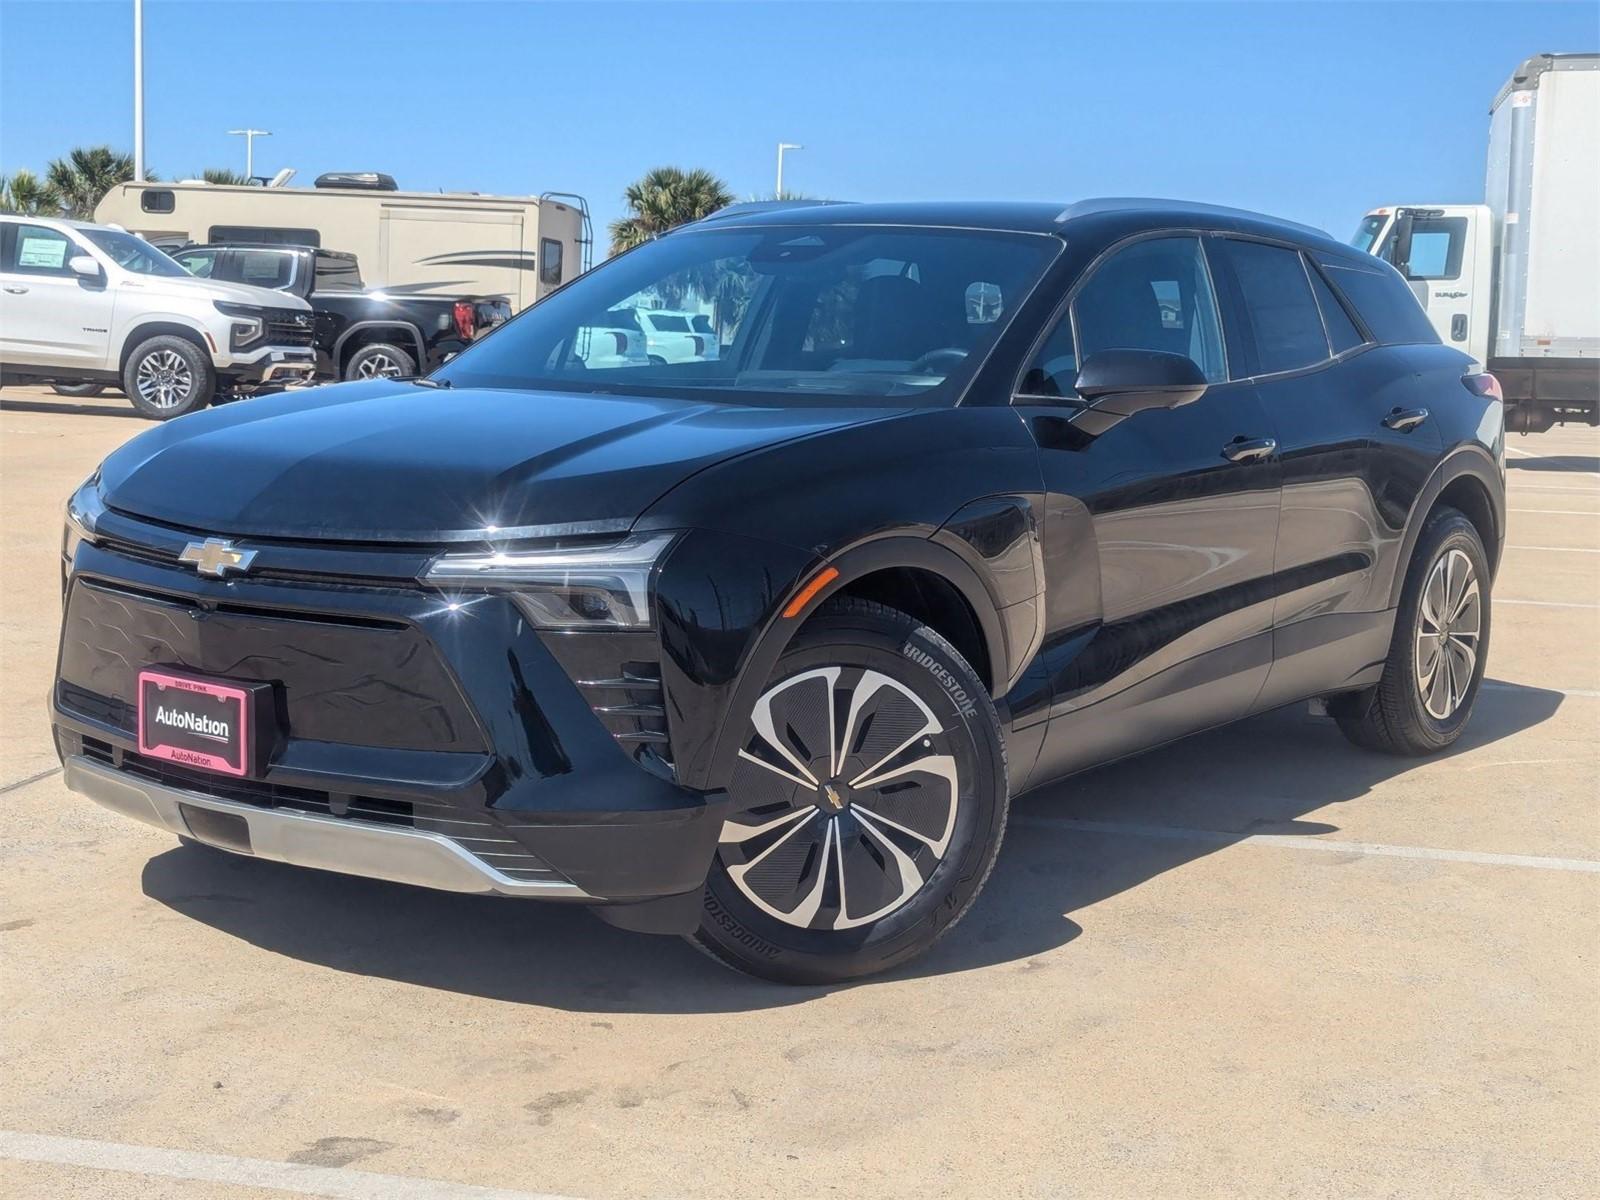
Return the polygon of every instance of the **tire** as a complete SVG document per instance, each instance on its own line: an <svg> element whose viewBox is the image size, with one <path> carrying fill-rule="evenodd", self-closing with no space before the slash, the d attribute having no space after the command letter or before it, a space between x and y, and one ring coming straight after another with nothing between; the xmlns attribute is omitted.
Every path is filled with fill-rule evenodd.
<svg viewBox="0 0 1600 1200"><path fill-rule="evenodd" d="M345 380L410 377L416 375L416 364L412 355L399 347L389 343L374 342L363 345L353 352L346 363L343 376Z"/></svg>
<svg viewBox="0 0 1600 1200"><path fill-rule="evenodd" d="M140 342L129 355L123 370L123 388L132 405L144 416L157 420L168 420L205 407L216 395L216 376L208 356L192 342L176 335L159 335Z"/></svg>
<svg viewBox="0 0 1600 1200"><path fill-rule="evenodd" d="M1362 748L1398 755L1427 755L1445 749L1459 737L1471 715L1481 685L1489 648L1491 608L1489 563L1477 530L1461 512L1446 506L1429 515L1410 562L1383 675L1360 710L1338 716L1338 724L1348 738ZM1439 614L1453 606L1441 625Z"/></svg>
<svg viewBox="0 0 1600 1200"><path fill-rule="evenodd" d="M926 951L964 915L989 876L1001 843L1010 799L999 718L984 686L957 650L938 633L903 613L873 602L846 598L830 602L807 623L779 660L748 721L744 746L728 790L734 801L705 887L700 928L690 939L711 956L740 972L784 983L834 983L895 967Z"/></svg>
<svg viewBox="0 0 1600 1200"><path fill-rule="evenodd" d="M83 398L96 397L102 394L106 389L106 385L92 382L70 384L62 383L54 383L50 385L53 392L64 397Z"/></svg>

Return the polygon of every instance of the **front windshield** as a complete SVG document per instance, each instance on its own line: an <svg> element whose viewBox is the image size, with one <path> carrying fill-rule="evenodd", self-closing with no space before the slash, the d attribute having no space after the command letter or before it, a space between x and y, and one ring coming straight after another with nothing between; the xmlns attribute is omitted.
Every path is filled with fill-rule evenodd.
<svg viewBox="0 0 1600 1200"><path fill-rule="evenodd" d="M79 231L121 267L132 272L145 275L187 277L188 273L166 254L139 238L122 231L102 228L86 228Z"/></svg>
<svg viewBox="0 0 1600 1200"><path fill-rule="evenodd" d="M797 403L883 396L928 404L952 402L1061 245L1054 237L966 230L820 225L773 228L684 231L645 245L580 278L453 359L434 376L455 386L605 392L616 390L747 403ZM655 309L670 315L648 318L652 329L682 331L670 345L646 334L636 314Z"/></svg>
<svg viewBox="0 0 1600 1200"><path fill-rule="evenodd" d="M1374 242L1388 221L1388 217L1383 215L1368 215L1362 221L1356 232L1350 239L1349 244L1363 253L1371 253Z"/></svg>

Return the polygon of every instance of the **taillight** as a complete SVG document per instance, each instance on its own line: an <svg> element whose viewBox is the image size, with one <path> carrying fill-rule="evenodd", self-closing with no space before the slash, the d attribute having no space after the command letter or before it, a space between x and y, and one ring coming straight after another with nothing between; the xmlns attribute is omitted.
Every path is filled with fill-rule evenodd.
<svg viewBox="0 0 1600 1200"><path fill-rule="evenodd" d="M1500 383L1494 375L1488 372L1468 373L1462 377L1462 382L1473 394L1503 403L1503 393Z"/></svg>
<svg viewBox="0 0 1600 1200"><path fill-rule="evenodd" d="M464 340L472 340L475 330L475 309L472 302L464 300L459 300L454 303L453 310L454 323L459 336Z"/></svg>

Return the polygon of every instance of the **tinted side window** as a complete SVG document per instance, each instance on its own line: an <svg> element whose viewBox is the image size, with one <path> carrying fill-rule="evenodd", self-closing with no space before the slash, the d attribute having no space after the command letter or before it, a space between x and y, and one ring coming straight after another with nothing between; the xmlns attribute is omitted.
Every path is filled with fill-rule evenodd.
<svg viewBox="0 0 1600 1200"><path fill-rule="evenodd" d="M541 239L539 257L539 275L541 283L548 285L555 285L561 283L563 272L563 243L554 239Z"/></svg>
<svg viewBox="0 0 1600 1200"><path fill-rule="evenodd" d="M144 190L140 196L142 212L164 214L175 212L175 194L169 190Z"/></svg>
<svg viewBox="0 0 1600 1200"><path fill-rule="evenodd" d="M1343 260L1319 255L1316 262L1328 272L1328 277L1334 286L1352 305L1377 340L1384 344L1438 343L1439 339L1412 290L1395 271L1376 263L1371 267L1354 265Z"/></svg>
<svg viewBox="0 0 1600 1200"><path fill-rule="evenodd" d="M1337 355L1361 345L1364 340L1345 308L1317 269L1311 266L1308 270L1332 350Z"/></svg>
<svg viewBox="0 0 1600 1200"><path fill-rule="evenodd" d="M1111 349L1147 349L1185 355L1197 363L1210 381L1222 381L1227 377L1216 302L1199 240L1190 236L1143 240L1113 254L1096 269L1072 303L1071 330L1058 325L1030 367L1024 388L1039 395L1068 394L1080 363L1099 351Z"/></svg>
<svg viewBox="0 0 1600 1200"><path fill-rule="evenodd" d="M1229 239L1226 248L1241 292L1248 332L1255 346L1256 374L1269 374L1311 366L1329 357L1329 346L1307 274L1298 250L1271 245Z"/></svg>
<svg viewBox="0 0 1600 1200"><path fill-rule="evenodd" d="M210 278L216 265L217 255L215 251L180 251L173 254L174 259L190 274L200 278Z"/></svg>

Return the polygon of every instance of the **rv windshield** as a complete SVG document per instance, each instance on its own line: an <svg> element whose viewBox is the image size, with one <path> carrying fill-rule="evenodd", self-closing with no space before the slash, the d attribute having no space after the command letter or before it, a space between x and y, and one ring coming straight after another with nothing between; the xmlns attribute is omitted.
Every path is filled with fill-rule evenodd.
<svg viewBox="0 0 1600 1200"><path fill-rule="evenodd" d="M122 231L104 228L84 228L79 231L123 269L143 275L188 277L188 273L174 260L142 239Z"/></svg>
<svg viewBox="0 0 1600 1200"><path fill-rule="evenodd" d="M460 387L635 393L748 403L839 403L842 398L891 398L899 402L932 404L953 402L1062 244L1046 235L906 227L816 225L749 229L690 229L642 246L585 275L456 357L434 377ZM683 333L669 350L644 335L634 313L666 309Z"/></svg>

